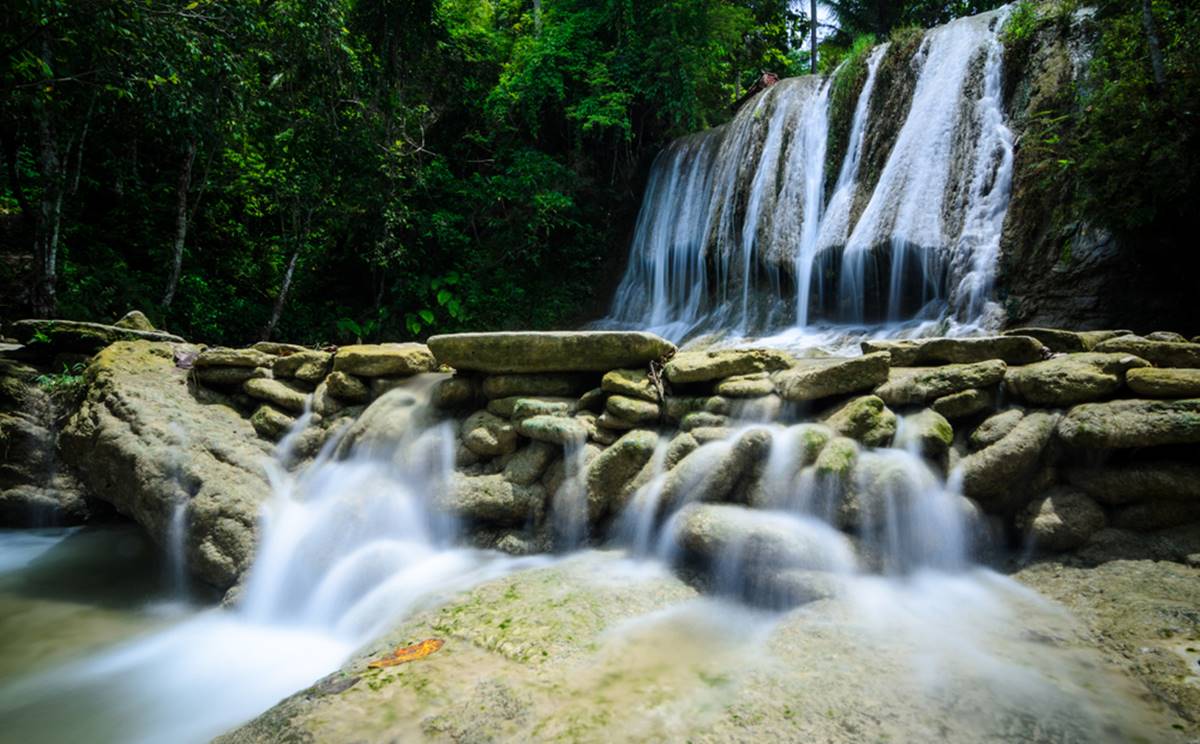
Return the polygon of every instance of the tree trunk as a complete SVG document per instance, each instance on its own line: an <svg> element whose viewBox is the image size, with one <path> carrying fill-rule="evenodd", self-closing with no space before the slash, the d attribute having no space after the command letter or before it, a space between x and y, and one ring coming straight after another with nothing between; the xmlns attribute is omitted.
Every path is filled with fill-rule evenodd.
<svg viewBox="0 0 1200 744"><path fill-rule="evenodd" d="M293 250L289 258L281 284L272 312L271 318L262 333L262 341L269 341L281 317L289 292L300 251L301 239L297 235Z"/></svg>
<svg viewBox="0 0 1200 744"><path fill-rule="evenodd" d="M190 219L188 204L193 165L196 152L195 141L188 140L177 184L176 205L176 225L172 256L172 263L167 285L162 302L164 309L170 308L177 290L180 277L186 237Z"/></svg>
<svg viewBox="0 0 1200 744"><path fill-rule="evenodd" d="M1143 24L1147 39L1151 62L1156 88L1161 92L1165 87L1165 73L1160 42L1152 11L1152 0L1142 0L1142 6Z"/></svg>
<svg viewBox="0 0 1200 744"><path fill-rule="evenodd" d="M817 74L817 57L818 25L817 0L811 0L810 6L811 44L810 60L811 66L811 74Z"/></svg>
<svg viewBox="0 0 1200 744"><path fill-rule="evenodd" d="M2 133L8 182L9 187L15 198L21 211L22 222L27 225L34 223L34 213L26 195L20 178L19 163L19 145L15 130L9 129Z"/></svg>
<svg viewBox="0 0 1200 744"><path fill-rule="evenodd" d="M56 258L62 200L61 189L62 181L61 174L62 168L55 131L50 121L50 113L43 110L39 124L40 142L39 171L42 187L35 223L33 278L31 303L33 313L40 317L51 317L56 309Z"/></svg>

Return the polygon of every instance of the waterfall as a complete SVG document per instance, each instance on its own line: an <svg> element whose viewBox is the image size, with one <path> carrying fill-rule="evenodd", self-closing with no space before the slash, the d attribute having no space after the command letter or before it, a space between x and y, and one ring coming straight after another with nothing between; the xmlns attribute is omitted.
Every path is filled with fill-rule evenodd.
<svg viewBox="0 0 1200 744"><path fill-rule="evenodd" d="M1001 106L1002 45L999 34L1007 9L957 20L927 32L910 60L891 60L891 65L916 70L910 104L902 123L878 122L883 91L875 85L881 66L901 50L884 44L868 52L864 82L850 117L849 137L836 174L824 172L830 141L831 89L839 74L785 79L750 101L728 124L672 142L653 163L631 247L628 265L603 326L648 328L679 342L700 335L765 336L796 328L900 326L914 321L950 319L965 331L995 323L996 309L990 298L1011 185L1014 141ZM862 160L870 131L895 130L895 140L879 173L863 173Z"/></svg>

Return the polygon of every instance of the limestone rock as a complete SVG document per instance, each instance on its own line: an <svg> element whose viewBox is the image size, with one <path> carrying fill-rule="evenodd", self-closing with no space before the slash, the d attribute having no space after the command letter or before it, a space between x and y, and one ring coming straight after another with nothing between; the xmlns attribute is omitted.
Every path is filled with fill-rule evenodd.
<svg viewBox="0 0 1200 744"><path fill-rule="evenodd" d="M477 389L474 381L465 377L456 376L438 381L434 387L432 399L433 405L440 409L449 410L467 408L475 404L477 396Z"/></svg>
<svg viewBox="0 0 1200 744"><path fill-rule="evenodd" d="M439 507L469 522L495 526L520 526L530 522L538 523L541 519L545 510L546 490L538 484L520 485L507 481L503 475L468 476L456 474L446 492L438 494L435 502Z"/></svg>
<svg viewBox="0 0 1200 744"><path fill-rule="evenodd" d="M888 350L891 354L891 365L896 366L907 366L957 364L969 364L991 360L1000 360L1012 365L1027 364L1042 360L1050 355L1050 351L1037 339L1027 336L1004 336L952 338L935 338L893 341L864 341L861 345L864 354Z"/></svg>
<svg viewBox="0 0 1200 744"><path fill-rule="evenodd" d="M907 416L902 420L897 438L897 446L905 446L911 443L915 445L921 453L928 457L937 457L947 452L954 438L954 429L946 418L932 409L926 409L918 413Z"/></svg>
<svg viewBox="0 0 1200 744"><path fill-rule="evenodd" d="M698 411L684 416L679 425L680 430L685 432L701 428L727 427L729 423L729 418L725 416L711 413L704 411Z"/></svg>
<svg viewBox="0 0 1200 744"><path fill-rule="evenodd" d="M1126 376L1126 382L1130 389L1140 396L1155 398L1187 398L1200 397L1200 369L1178 368L1147 368L1130 370Z"/></svg>
<svg viewBox="0 0 1200 744"><path fill-rule="evenodd" d="M491 457L507 454L516 450L518 442L518 434L516 428L508 421L485 411L476 411L462 423L461 438L466 447L480 456Z"/></svg>
<svg viewBox="0 0 1200 744"><path fill-rule="evenodd" d="M581 445L588 437L589 431L585 424L575 419L556 415L536 415L531 417L520 420L516 425L517 430L521 435L537 441L547 442L561 446L572 444Z"/></svg>
<svg viewBox="0 0 1200 744"><path fill-rule="evenodd" d="M787 401L808 401L833 396L871 390L887 381L891 354L887 352L874 352L858 357L843 359L839 358L804 360L799 362L792 368L776 373L773 377L780 394Z"/></svg>
<svg viewBox="0 0 1200 744"><path fill-rule="evenodd" d="M146 315L140 311L133 310L128 312L113 324L114 327L123 329L139 331L152 332L157 330Z"/></svg>
<svg viewBox="0 0 1200 744"><path fill-rule="evenodd" d="M271 368L276 360L272 355L253 349L210 348L200 352L194 360L193 366L198 369L208 367L246 367L251 368L260 367Z"/></svg>
<svg viewBox="0 0 1200 744"><path fill-rule="evenodd" d="M885 406L884 401L877 396L862 396L846 402L825 416L823 422L836 432L872 447L880 447L889 445L896 431L897 421L895 414Z"/></svg>
<svg viewBox="0 0 1200 744"><path fill-rule="evenodd" d="M615 417L625 422L636 425L656 423L660 416L660 407L655 403L619 395L611 395L608 399L606 405L606 413L610 416Z"/></svg>
<svg viewBox="0 0 1200 744"><path fill-rule="evenodd" d="M1142 400L1119 400L1103 403L1088 403L1079 405L1071 409L1058 427L1059 438L1072 447L1107 448L1148 447L1158 445L1200 443L1200 399L1172 401Z"/></svg>
<svg viewBox="0 0 1200 744"><path fill-rule="evenodd" d="M627 432L601 453L588 465L585 477L589 520L594 522L616 511L615 507L624 502L626 495L626 489L651 458L659 441L659 435L651 430L638 429Z"/></svg>
<svg viewBox="0 0 1200 744"><path fill-rule="evenodd" d="M1145 339L1152 341L1162 341L1183 343L1189 340L1185 337L1177 332L1165 331L1157 331L1146 334Z"/></svg>
<svg viewBox="0 0 1200 744"><path fill-rule="evenodd" d="M847 437L840 436L831 440L820 451L814 463L815 471L820 476L837 480L848 480L852 475L859 456L859 447L856 441Z"/></svg>
<svg viewBox="0 0 1200 744"><path fill-rule="evenodd" d="M275 442L281 439L295 423L295 419L269 404L261 404L250 417L250 423L259 436L270 441Z"/></svg>
<svg viewBox="0 0 1200 744"><path fill-rule="evenodd" d="M240 388L242 384L251 379L262 379L270 377L271 371L265 367L242 367L199 367L193 368L192 373L197 381L203 385L215 387L236 387Z"/></svg>
<svg viewBox="0 0 1200 744"><path fill-rule="evenodd" d="M323 351L306 350L279 357L274 361L273 370L275 378L294 378L314 384L319 383L329 373L332 363L333 355Z"/></svg>
<svg viewBox="0 0 1200 744"><path fill-rule="evenodd" d="M1169 461L1153 461L1118 465L1092 466L1072 468L1067 471L1067 478L1070 483L1101 503L1112 505L1118 505L1155 500L1179 500L1200 502L1200 464Z"/></svg>
<svg viewBox="0 0 1200 744"><path fill-rule="evenodd" d="M681 384L711 381L729 377L766 371L770 372L785 369L791 366L795 360L785 352L767 349L733 349L729 350L682 352L677 354L665 365L665 374L672 384Z"/></svg>
<svg viewBox="0 0 1200 744"><path fill-rule="evenodd" d="M972 449L980 449L995 443L1012 431L1025 415L1023 409L1013 408L995 414L983 421L972 433L969 439Z"/></svg>
<svg viewBox="0 0 1200 744"><path fill-rule="evenodd" d="M659 401L659 390L650 377L648 370L644 369L618 369L607 372L602 379L601 388L604 393L627 396L655 403Z"/></svg>
<svg viewBox="0 0 1200 744"><path fill-rule="evenodd" d="M1092 535L1106 526L1106 516L1102 508L1086 495L1078 491L1067 488L1056 488L1030 503L1017 517L1017 527L1031 538L1038 549L1054 552L1072 550L1085 544Z"/></svg>
<svg viewBox="0 0 1200 744"><path fill-rule="evenodd" d="M741 434L734 442L714 442L694 450L681 459L676 466L669 471L663 482L660 503L665 507L689 501L704 501L713 502L725 500L730 497L743 478L758 461L765 457L771 442L771 434L765 429L751 429Z"/></svg>
<svg viewBox="0 0 1200 744"><path fill-rule="evenodd" d="M1111 352L1133 354L1146 360L1158 367L1171 367L1200 368L1200 344L1187 342L1171 341L1156 341L1130 335L1106 340L1096 345L1095 350L1099 352Z"/></svg>
<svg viewBox="0 0 1200 744"><path fill-rule="evenodd" d="M1136 368L1149 366L1148 362L1131 354L1078 353L1059 356L1045 361L1009 369L1005 378L1005 384L1009 393L1032 404L1047 406L1067 406L1109 397L1121 387L1126 372Z"/></svg>
<svg viewBox="0 0 1200 744"><path fill-rule="evenodd" d="M523 397L568 397L575 396L589 388L591 383L588 377L572 374L503 374L485 377L482 384L482 390L487 399L494 399L518 396Z"/></svg>
<svg viewBox="0 0 1200 744"><path fill-rule="evenodd" d="M922 404L934 399L975 388L986 389L999 383L1004 377L1007 367L1005 362L997 359L968 364L950 364L929 369L899 370L893 369L888 381L879 387L875 392L888 405L905 405Z"/></svg>
<svg viewBox="0 0 1200 744"><path fill-rule="evenodd" d="M601 432L606 430L619 432L623 432L638 427L637 423L625 420L606 411L597 418L596 423Z"/></svg>
<svg viewBox="0 0 1200 744"><path fill-rule="evenodd" d="M364 403L371 399L371 390L364 381L352 375L340 371L336 371L329 374L326 380L327 388L330 394L342 400L353 403Z"/></svg>
<svg viewBox="0 0 1200 744"><path fill-rule="evenodd" d="M937 398L933 401L932 409L948 419L952 420L972 417L995 408L996 404L996 395L993 389L985 389L973 388Z"/></svg>
<svg viewBox="0 0 1200 744"><path fill-rule="evenodd" d="M294 384L285 381L270 379L250 379L243 384L243 389L246 394L256 399L266 401L275 405L279 408L292 413L300 413L304 411L308 398L308 393Z"/></svg>
<svg viewBox="0 0 1200 744"><path fill-rule="evenodd" d="M505 465L503 475L506 480L518 485L528 486L538 481L552 462L558 457L561 451L560 447L550 443L538 441L532 441L526 446L518 450Z"/></svg>
<svg viewBox="0 0 1200 744"><path fill-rule="evenodd" d="M16 321L7 326L7 332L31 351L43 350L54 353L72 352L86 354L91 354L115 342L140 340L170 343L185 343L181 337L160 331L141 330L80 321L35 319Z"/></svg>
<svg viewBox="0 0 1200 744"><path fill-rule="evenodd" d="M695 396L691 397L667 396L663 404L665 416L668 421L679 424L688 414L695 412L704 412L716 415L728 415L731 411L731 405L729 400L720 396Z"/></svg>
<svg viewBox="0 0 1200 744"><path fill-rule="evenodd" d="M354 453L366 453L381 457L389 457L399 453L396 444L421 426L423 412L415 395L404 389L395 389L374 400L354 421L346 430L337 447L337 456L344 459Z"/></svg>
<svg viewBox="0 0 1200 744"><path fill-rule="evenodd" d="M1079 333L1060 329L1048 328L1027 327L1007 330L1002 333L1006 336L1015 335L1031 337L1037 339L1053 353L1070 353L1087 351L1090 347L1085 344L1084 337Z"/></svg>
<svg viewBox="0 0 1200 744"><path fill-rule="evenodd" d="M608 331L581 331L577 332L526 332L470 333L434 336L428 339L429 347L438 362L460 370L478 371L493 374L557 372L606 372L613 369L645 367L650 361L659 361L674 352L675 345L653 334L642 332Z"/></svg>
<svg viewBox="0 0 1200 744"><path fill-rule="evenodd" d="M1014 505L1010 503L1023 495L1019 486L1022 480L1032 475L1041 457L1043 451L1050 442L1059 419L1057 414L1038 411L1024 416L1011 430L996 442L963 458L955 468L962 476L962 494L979 502L986 508L1003 508Z"/></svg>
<svg viewBox="0 0 1200 744"><path fill-rule="evenodd" d="M734 398L756 398L771 395L775 392L775 385L766 371L744 375L739 375L726 378L719 381L714 385L714 392L719 395Z"/></svg>
<svg viewBox="0 0 1200 744"><path fill-rule="evenodd" d="M1128 330L1095 330L1093 331L1081 331L1077 333L1083 341L1085 351L1095 351L1098 344L1109 339L1132 335L1132 331Z"/></svg>
<svg viewBox="0 0 1200 744"><path fill-rule="evenodd" d="M340 347L334 356L333 370L364 377L408 376L435 371L437 364L427 346L417 343L400 343L396 344L354 345Z"/></svg>
<svg viewBox="0 0 1200 744"><path fill-rule="evenodd" d="M574 413L574 399L568 398L551 398L517 397L513 404L510 418L515 422L535 416L547 416L568 417Z"/></svg>
<svg viewBox="0 0 1200 744"><path fill-rule="evenodd" d="M270 492L261 463L270 451L246 420L227 406L201 404L190 395L185 380L188 371L175 368L173 345L141 341L115 343L99 353L87 370L88 389L85 399L66 424L60 437L60 455L77 470L90 495L108 502L143 526L160 544L166 542L175 503L187 497L189 528L186 549L189 568L201 579L223 589L233 585L250 563L255 543L260 504Z"/></svg>
<svg viewBox="0 0 1200 744"><path fill-rule="evenodd" d="M394 389L404 388L411 384L412 377L401 376L397 377L375 377L362 380L367 386L369 390L369 398L373 400L378 398Z"/></svg>

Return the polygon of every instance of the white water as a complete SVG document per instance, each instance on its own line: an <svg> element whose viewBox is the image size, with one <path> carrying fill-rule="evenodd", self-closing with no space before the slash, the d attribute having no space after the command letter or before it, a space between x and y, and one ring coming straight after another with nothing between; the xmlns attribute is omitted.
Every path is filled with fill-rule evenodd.
<svg viewBox="0 0 1200 744"><path fill-rule="evenodd" d="M880 46L868 55L866 79L853 111L847 147L834 180L825 171L831 80L811 77L785 79L751 101L726 125L674 142L655 160L630 251L629 264L603 326L647 328L679 342L708 333L731 341L752 336L792 347L831 346L820 338L871 327L873 334L966 333L994 325L998 312L990 297L1011 184L1013 140L1001 107L1002 45L997 37L1007 10L962 19L929 31L909 64L918 71L909 111L874 188L865 195L860 167L871 117L875 78L888 47ZM854 202L865 203L861 215L854 215Z"/></svg>
<svg viewBox="0 0 1200 744"><path fill-rule="evenodd" d="M360 646L424 603L543 559L514 559L491 552L453 547L457 526L429 509L429 498L450 471L451 428L425 424L417 417L390 459L366 454L341 461L329 460L332 445L313 466L293 474L281 466L290 456L288 443L282 445L278 461L268 464L276 491L264 508L261 544L237 609L209 609L167 630L0 688L0 718L11 741L173 743L204 742L271 706L281 698L333 671ZM23 563L37 556L33 545L19 556Z"/></svg>

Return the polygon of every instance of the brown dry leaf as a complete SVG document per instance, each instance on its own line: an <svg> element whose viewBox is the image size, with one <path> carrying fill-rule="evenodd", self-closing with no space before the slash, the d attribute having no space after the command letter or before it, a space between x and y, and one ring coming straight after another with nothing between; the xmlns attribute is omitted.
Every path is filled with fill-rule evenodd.
<svg viewBox="0 0 1200 744"><path fill-rule="evenodd" d="M369 668L381 668L394 666L423 658L437 651L444 645L444 641L430 638L410 646L396 648L392 655L371 661L368 665Z"/></svg>

